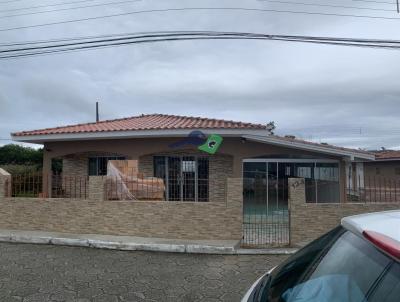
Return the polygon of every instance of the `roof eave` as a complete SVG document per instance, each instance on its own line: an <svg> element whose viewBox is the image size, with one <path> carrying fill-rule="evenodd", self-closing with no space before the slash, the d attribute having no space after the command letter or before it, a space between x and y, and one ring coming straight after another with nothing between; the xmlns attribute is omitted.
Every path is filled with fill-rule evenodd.
<svg viewBox="0 0 400 302"><path fill-rule="evenodd" d="M348 150L342 150L322 145L315 145L307 144L297 141L289 141L278 138L280 137L269 136L245 135L244 134L243 138L262 143L266 143L279 146L304 150L307 151L326 154L331 155L344 157L348 158L353 161L358 159L374 161L375 159L375 155L371 153L372 154L367 154L367 153Z"/></svg>
<svg viewBox="0 0 400 302"><path fill-rule="evenodd" d="M205 134L217 134L226 137L241 137L244 135L251 135L266 136L269 132L265 129L237 129L211 128L203 129L184 129L152 130L117 131L93 132L68 133L60 134L32 135L19 135L11 134L12 140L20 142L33 143L42 144L46 142L67 141L95 140L110 139L144 138L161 137L182 137L186 136L193 131L201 131Z"/></svg>

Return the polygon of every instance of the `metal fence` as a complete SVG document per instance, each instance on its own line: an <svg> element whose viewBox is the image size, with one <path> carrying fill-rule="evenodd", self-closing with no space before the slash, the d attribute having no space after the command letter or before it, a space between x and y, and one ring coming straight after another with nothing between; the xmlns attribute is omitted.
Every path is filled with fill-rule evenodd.
<svg viewBox="0 0 400 302"><path fill-rule="evenodd" d="M61 174L45 174L38 172L36 173L13 174L11 177L11 192L7 195L13 197L38 198L63 198L84 199L88 198L88 176L64 176Z"/></svg>
<svg viewBox="0 0 400 302"><path fill-rule="evenodd" d="M163 178L151 177L144 177L140 175L106 176L105 194L106 200L162 200L171 201L194 202L207 202L209 199L209 182L207 178L192 177L194 176L188 173L184 173L181 177L176 176L172 173L169 173L165 180Z"/></svg>
<svg viewBox="0 0 400 302"><path fill-rule="evenodd" d="M243 179L243 233L242 246L246 248L259 247L280 247L290 245L290 216L288 206L288 184L287 179L280 179L256 177L252 178L247 178Z"/></svg>
<svg viewBox="0 0 400 302"><path fill-rule="evenodd" d="M347 201L354 202L377 203L400 202L400 178L394 179L373 176L363 178L359 177L354 181L347 181Z"/></svg>
<svg viewBox="0 0 400 302"><path fill-rule="evenodd" d="M119 176L107 176L106 180L105 189L105 196L107 200L164 200L165 196L165 185L163 180L159 178L149 177L147 178L135 176L124 176L123 178Z"/></svg>

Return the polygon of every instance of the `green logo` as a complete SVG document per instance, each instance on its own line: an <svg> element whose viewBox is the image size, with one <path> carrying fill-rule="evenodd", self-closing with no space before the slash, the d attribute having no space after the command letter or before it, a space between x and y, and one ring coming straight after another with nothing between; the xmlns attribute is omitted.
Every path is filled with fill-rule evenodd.
<svg viewBox="0 0 400 302"><path fill-rule="evenodd" d="M206 142L198 147L198 149L207 153L211 154L215 154L221 145L223 140L224 139L220 136L215 134L213 134L208 137Z"/></svg>

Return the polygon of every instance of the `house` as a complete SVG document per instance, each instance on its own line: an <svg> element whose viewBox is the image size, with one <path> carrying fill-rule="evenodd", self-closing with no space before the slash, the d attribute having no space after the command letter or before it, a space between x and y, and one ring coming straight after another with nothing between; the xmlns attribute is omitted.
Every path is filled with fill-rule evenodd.
<svg viewBox="0 0 400 302"><path fill-rule="evenodd" d="M396 179L400 180L400 151L396 150L384 150L375 152L376 156L376 161L372 162L364 162L364 173L366 178L374 177L376 176L389 179Z"/></svg>
<svg viewBox="0 0 400 302"><path fill-rule="evenodd" d="M387 182L395 182L400 181L400 151L392 150L383 150L379 151L369 151L375 154L375 161L360 161L348 162L346 166L346 171L347 187L356 190L359 188L364 188L368 184Z"/></svg>
<svg viewBox="0 0 400 302"><path fill-rule="evenodd" d="M274 136L266 125L207 118L157 114L149 114L126 118L13 133L12 138L18 142L44 144L43 174L39 177L10 175L0 171L0 227L7 229L27 229L82 234L104 234L192 240L232 240L244 247L267 247L301 245L334 227L343 216L373 211L398 208L400 190L392 192L395 199L387 199L383 193L373 195L367 190L356 192L348 190L347 167L376 160L374 153L309 142L291 137ZM53 160L62 161L62 175L52 173Z"/></svg>
<svg viewBox="0 0 400 302"><path fill-rule="evenodd" d="M375 160L373 161L357 160L346 164L346 174L347 194L348 200L356 201L359 200L381 202L391 202L400 200L400 151L390 150L384 150L380 151L370 151L375 154Z"/></svg>
<svg viewBox="0 0 400 302"><path fill-rule="evenodd" d="M163 179L165 186L165 200L174 201L203 202L223 202L226 194L225 182L227 178L244 178L244 195L249 194L248 204L267 203L278 207L287 205L287 179L293 177L302 177L306 179L306 197L308 202L320 203L331 202L344 202L346 198L346 163L358 161L374 161L375 155L368 152L308 142L290 137L282 137L271 134L266 125L205 118L157 114L150 114L126 118L37 130L12 133L13 140L20 142L44 144L43 174L51 174L52 160L60 158L63 164L63 176L76 177L98 176L107 175L107 161L112 160L137 160L140 173L146 177L154 177ZM212 135L221 138L220 145L216 153L206 152L199 147Z"/></svg>

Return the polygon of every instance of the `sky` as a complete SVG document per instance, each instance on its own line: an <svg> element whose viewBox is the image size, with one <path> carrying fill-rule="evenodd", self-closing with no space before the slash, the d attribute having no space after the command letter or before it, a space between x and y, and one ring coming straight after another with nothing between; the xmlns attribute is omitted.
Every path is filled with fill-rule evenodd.
<svg viewBox="0 0 400 302"><path fill-rule="evenodd" d="M95 121L95 101L100 101L100 119L110 119L149 113L159 113L229 119L266 124L275 120L278 135L294 135L299 138L353 148L374 149L384 148L400 149L400 51L317 45L273 41L219 40L157 43L0 61L0 145L10 143L10 132ZM231 0L227 1L205 0L147 0L115 5L108 4L122 0L46 0L38 2L31 0L0 0L0 43L146 31L191 30L235 31L273 34L388 39L400 39L400 16L395 11L395 4L348 0L327 1L307 0L269 1ZM184 7L230 7L257 8L339 14L399 17L399 20L391 20L336 16L245 11L190 11L145 13L79 22L6 31L10 28L134 11ZM10 17L3 16L90 5L103 3L108 5L94 7ZM354 8L344 8L293 4L293 2L325 5L350 6ZM41 8L30 8L38 5L54 5ZM68 2L73 4L55 5Z"/></svg>

